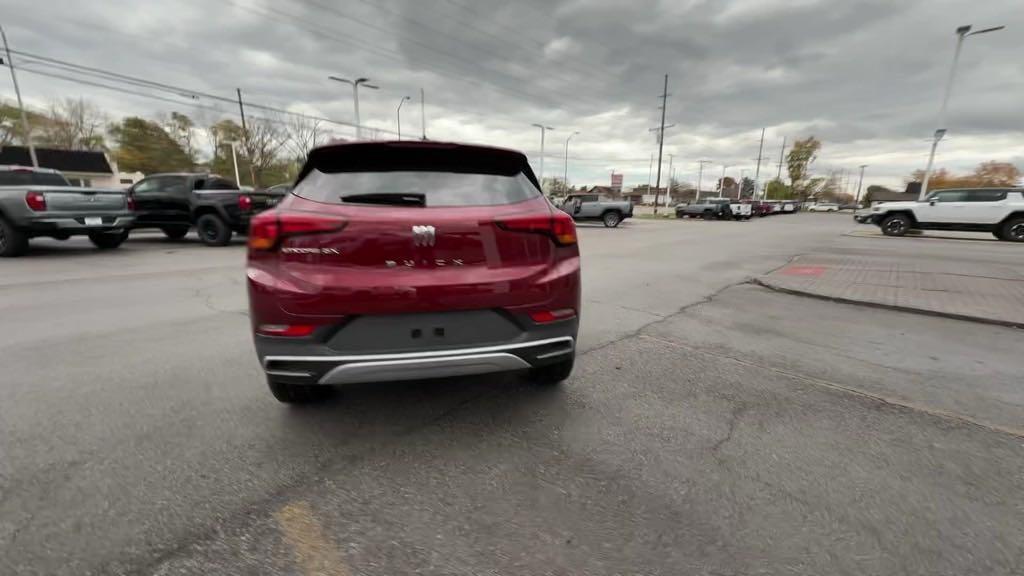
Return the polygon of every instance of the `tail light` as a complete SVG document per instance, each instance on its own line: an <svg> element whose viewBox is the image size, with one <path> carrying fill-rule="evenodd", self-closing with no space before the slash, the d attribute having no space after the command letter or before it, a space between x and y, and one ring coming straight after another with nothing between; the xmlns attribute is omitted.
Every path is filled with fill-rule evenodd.
<svg viewBox="0 0 1024 576"><path fill-rule="evenodd" d="M30 191L26 193L25 198L26 203L31 210L38 212L47 211L47 203L44 194L39 192Z"/></svg>
<svg viewBox="0 0 1024 576"><path fill-rule="evenodd" d="M134 196L131 194L126 194L126 206L129 211L136 211L136 202Z"/></svg>
<svg viewBox="0 0 1024 576"><path fill-rule="evenodd" d="M266 324L262 324L256 327L256 332L261 335L283 337L302 337L309 336L315 330L316 326L312 325L288 325Z"/></svg>
<svg viewBox="0 0 1024 576"><path fill-rule="evenodd" d="M247 212L251 210L253 205L252 197L248 195L243 195L238 196L238 203L239 209L243 212Z"/></svg>
<svg viewBox="0 0 1024 576"><path fill-rule="evenodd" d="M564 246L577 244L577 238L575 224L571 217L561 211L548 215L513 216L496 222L501 229L517 232L536 233L547 235L552 238L556 244Z"/></svg>
<svg viewBox="0 0 1024 576"><path fill-rule="evenodd" d="M341 218L308 212L284 212L268 211L256 216L251 222L248 238L248 246L255 250L272 250L277 247L281 239L292 236L325 233L339 231L344 228L347 222Z"/></svg>
<svg viewBox="0 0 1024 576"><path fill-rule="evenodd" d="M546 324L575 317L576 315L576 310L569 308L564 309L550 310L541 310L528 313L532 321L538 324Z"/></svg>

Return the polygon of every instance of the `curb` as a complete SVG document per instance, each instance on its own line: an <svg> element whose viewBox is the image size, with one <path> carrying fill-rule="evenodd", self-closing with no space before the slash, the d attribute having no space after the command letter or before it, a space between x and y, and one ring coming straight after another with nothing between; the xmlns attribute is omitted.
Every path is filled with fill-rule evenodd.
<svg viewBox="0 0 1024 576"><path fill-rule="evenodd" d="M878 309L899 311L957 320L1018 329L1024 329L1024 322L1018 322L952 313L913 307L860 300L849 298L831 296L789 288L784 288L770 283L760 278L754 278L749 281L753 284L780 293L813 298L827 301L874 308Z"/></svg>

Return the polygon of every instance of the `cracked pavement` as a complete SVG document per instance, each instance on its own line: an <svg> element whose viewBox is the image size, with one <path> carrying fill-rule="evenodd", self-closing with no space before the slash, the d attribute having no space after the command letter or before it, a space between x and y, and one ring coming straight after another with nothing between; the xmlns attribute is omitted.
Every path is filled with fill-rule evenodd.
<svg viewBox="0 0 1024 576"><path fill-rule="evenodd" d="M747 282L809 251L901 250L900 244L843 236L852 226L847 218L809 214L734 222L631 221L615 231L581 225L585 304L577 370L561 388L536 388L510 376L347 387L325 405L295 409L279 406L266 392L248 337L240 247L214 250L147 237L131 240L117 253L96 254L77 241L47 243L30 258L0 263L0 352L5 402L0 403L0 574L757 574L1015 574L1024 570L1024 389L1019 382L1020 330L820 301L768 291ZM994 258L980 242L912 247L965 259Z"/></svg>

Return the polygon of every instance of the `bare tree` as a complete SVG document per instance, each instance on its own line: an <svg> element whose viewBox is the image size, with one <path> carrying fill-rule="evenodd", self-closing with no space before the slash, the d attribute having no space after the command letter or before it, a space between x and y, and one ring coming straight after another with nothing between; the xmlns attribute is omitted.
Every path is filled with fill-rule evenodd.
<svg viewBox="0 0 1024 576"><path fill-rule="evenodd" d="M50 104L49 121L45 123L42 131L41 142L46 145L61 149L103 150L105 146L103 132L108 119L98 108L83 99L68 98Z"/></svg>
<svg viewBox="0 0 1024 576"><path fill-rule="evenodd" d="M322 127L322 121L315 119L311 119L298 116L293 116L286 125L288 138L287 143L289 149L300 164L305 162L311 150L325 141L326 134Z"/></svg>
<svg viewBox="0 0 1024 576"><path fill-rule="evenodd" d="M249 162L254 187L258 187L262 185L261 177L265 171L278 161L279 153L288 141L288 135L281 125L270 120L254 118L248 122L242 141L242 147Z"/></svg>

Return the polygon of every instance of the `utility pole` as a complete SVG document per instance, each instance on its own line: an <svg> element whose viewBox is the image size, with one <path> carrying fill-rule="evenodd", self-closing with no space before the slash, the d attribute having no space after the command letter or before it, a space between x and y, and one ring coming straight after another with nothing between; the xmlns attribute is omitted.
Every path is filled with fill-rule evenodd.
<svg viewBox="0 0 1024 576"><path fill-rule="evenodd" d="M702 174L704 165L714 163L709 160L699 160L698 162L699 166L698 183L697 191L695 201L699 203L700 199L702 182Z"/></svg>
<svg viewBox="0 0 1024 576"><path fill-rule="evenodd" d="M544 166L545 144L545 134L546 130L554 130L554 128L540 124L535 123L531 125L540 128L541 132L540 161L540 180L542 192L543 192L544 182Z"/></svg>
<svg viewBox="0 0 1024 576"><path fill-rule="evenodd" d="M869 165L859 165L860 173L857 190L855 198L855 204L859 204L861 195L861 190L865 168Z"/></svg>
<svg viewBox="0 0 1024 576"><path fill-rule="evenodd" d="M249 151L249 134L245 117L243 101L240 88L236 88L242 126L242 133L243 143L247 152ZM251 183L254 188L256 187L255 168L252 162L252 158L249 158L249 163ZM239 187L242 185L238 182Z"/></svg>
<svg viewBox="0 0 1024 576"><path fill-rule="evenodd" d="M425 102L424 89L422 88L420 89L421 95L421 130L422 132L421 139L425 141L427 139L426 135L425 124Z"/></svg>
<svg viewBox="0 0 1024 576"><path fill-rule="evenodd" d="M759 175L760 167L762 159L765 133L765 128L762 128L759 150L755 172L754 183L754 188L751 200L756 202L758 195Z"/></svg>
<svg viewBox="0 0 1024 576"><path fill-rule="evenodd" d="M661 113L661 125L659 135L658 166L655 189L654 214L657 214L660 186L661 170L663 150L665 122L668 92L667 93L668 78L668 74L664 75L664 90L661 96L662 100Z"/></svg>
<svg viewBox="0 0 1024 576"><path fill-rule="evenodd" d="M10 70L13 86L16 93L17 100L21 118L22 127L25 142L29 150L31 162L34 168L39 168L38 161L28 121L16 75L15 68L5 32L0 26L0 35L3 41L6 54L7 64Z"/></svg>
<svg viewBox="0 0 1024 576"><path fill-rule="evenodd" d="M782 147L780 150L780 155L778 165L777 180L781 181L781 171L784 164L784 154L786 146L786 137L784 136Z"/></svg>

